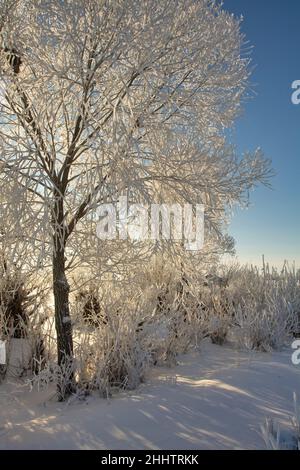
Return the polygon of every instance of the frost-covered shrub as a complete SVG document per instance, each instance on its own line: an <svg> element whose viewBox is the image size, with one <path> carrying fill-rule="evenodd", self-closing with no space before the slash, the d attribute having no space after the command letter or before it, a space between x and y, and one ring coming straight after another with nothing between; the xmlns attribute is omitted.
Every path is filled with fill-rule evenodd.
<svg viewBox="0 0 300 470"><path fill-rule="evenodd" d="M232 325L234 310L233 302L227 287L219 284L211 283L211 284L201 289L201 298L206 314L207 320L207 336L209 336L214 344L222 345L226 342L229 331Z"/></svg>
<svg viewBox="0 0 300 470"><path fill-rule="evenodd" d="M58 401L63 401L69 396L70 392L69 388L71 383L73 383L73 377L75 373L75 364L73 359L67 358L60 366L55 362L49 361L42 367L37 368L35 373L29 381L32 387L35 386L39 389L47 389L51 386L55 386L56 392L58 396ZM79 387L77 391L74 387L72 391L75 394L81 392Z"/></svg>
<svg viewBox="0 0 300 470"><path fill-rule="evenodd" d="M289 341L292 336L296 335L299 328L299 314L300 290L298 273L286 269L279 273L275 270L270 271L266 269L262 272L255 268L246 268L237 268L232 270L228 289L231 294L233 315L237 338L241 346L262 351L268 351L274 349L279 349Z"/></svg>
<svg viewBox="0 0 300 470"><path fill-rule="evenodd" d="M263 351L277 350L283 347L291 337L295 327L295 316L286 300L275 292L270 292L267 296L263 304L254 299L251 303L241 303L236 311L235 319L239 327L238 336L240 343L248 348Z"/></svg>
<svg viewBox="0 0 300 470"><path fill-rule="evenodd" d="M79 388L89 390L97 390L103 395L109 394L113 388L133 389L143 380L147 368L151 361L150 351L146 349L143 339L143 330L147 322L147 313L143 308L141 296L137 295L130 296L127 292L114 286L112 291L104 293L97 292L93 293L95 299L101 299L101 320L99 316L98 302L94 304L97 308L89 308L88 323L80 302L75 305L74 338L74 347L76 378Z"/></svg>
<svg viewBox="0 0 300 470"><path fill-rule="evenodd" d="M192 346L197 345L204 335L202 324L204 317L203 312L199 307L198 293L191 277L186 274L182 265L178 266L169 261L163 262L163 259L155 259L146 270L138 276L136 288L143 299L143 311L148 312L143 322L141 333L145 349L150 352L152 364L175 364L177 355L185 352Z"/></svg>
<svg viewBox="0 0 300 470"><path fill-rule="evenodd" d="M155 283L158 291L157 300L157 322L161 324L167 332L164 337L164 354L161 354L160 361L164 358L167 363L173 363L178 354L186 352L191 347L199 344L204 337L210 337L214 343L221 344L225 342L232 323L233 309L231 294L227 288L227 281L216 275L205 275L198 273L186 272L182 265L178 268L169 264L160 267L159 272L151 271L148 282Z"/></svg>
<svg viewBox="0 0 300 470"><path fill-rule="evenodd" d="M186 353L191 347L198 346L202 339L209 334L209 313L199 294L199 289L196 283L191 279L181 273L175 282L170 280L166 286L164 285L157 298L158 300L155 311L154 319L157 325L157 331L165 331L160 347L160 356L157 358L159 363L164 362L170 365L175 362L178 354Z"/></svg>
<svg viewBox="0 0 300 470"><path fill-rule="evenodd" d="M169 365L176 363L176 358L179 354L186 353L191 346L199 342L201 333L200 328L197 324L198 317L194 309L192 299L186 298L184 294L182 295L177 293L172 302L168 303L168 308L164 315L165 316L158 316L156 322L161 324L160 328L164 327L165 334L162 338L161 344L157 351L154 351L154 358L156 352L156 359L159 364L164 362ZM160 355L157 355L158 351L160 351Z"/></svg>
<svg viewBox="0 0 300 470"><path fill-rule="evenodd" d="M92 334L88 333L87 337L83 339L84 332L78 333L81 340L75 348L75 354L78 378L79 385L84 387L98 390L103 394L109 393L115 387L120 388L133 389L143 380L146 369L149 362L149 354L143 349L138 332L138 322L132 318L128 318L125 308L115 312L110 312L108 323L101 328L94 330Z"/></svg>

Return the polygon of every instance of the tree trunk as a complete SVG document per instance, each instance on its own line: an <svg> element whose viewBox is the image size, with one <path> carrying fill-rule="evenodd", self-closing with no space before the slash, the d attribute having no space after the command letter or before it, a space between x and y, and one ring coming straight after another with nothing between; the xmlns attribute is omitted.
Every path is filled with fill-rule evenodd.
<svg viewBox="0 0 300 470"><path fill-rule="evenodd" d="M58 364L61 368L64 375L63 380L59 381L58 388L59 399L62 401L74 391L75 387L73 365L73 348L72 327L69 308L69 285L67 281L65 270L65 249L57 239L54 239L53 272L53 288L55 312L55 324L57 336L57 346Z"/></svg>

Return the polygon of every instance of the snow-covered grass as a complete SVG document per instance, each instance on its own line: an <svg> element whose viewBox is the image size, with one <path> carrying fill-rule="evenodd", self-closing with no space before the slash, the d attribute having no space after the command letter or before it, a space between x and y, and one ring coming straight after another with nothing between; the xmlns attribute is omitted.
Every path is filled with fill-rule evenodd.
<svg viewBox="0 0 300 470"><path fill-rule="evenodd" d="M291 418L294 414L293 403L293 390L299 390L300 376L300 367L292 364L290 350L269 353L237 351L230 347L211 344L209 340L204 340L200 350L179 357L177 367L156 367L149 371L146 382L135 391L123 392L105 401L93 394L82 401L78 399L58 404L53 398L53 391L29 393L23 384L7 383L0 386L0 449L266 449L261 427L267 417L278 422L283 431L292 432Z"/></svg>

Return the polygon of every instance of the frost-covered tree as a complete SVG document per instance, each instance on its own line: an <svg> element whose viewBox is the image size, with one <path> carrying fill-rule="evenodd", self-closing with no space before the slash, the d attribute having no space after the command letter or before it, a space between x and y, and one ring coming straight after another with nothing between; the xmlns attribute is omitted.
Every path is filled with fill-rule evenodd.
<svg viewBox="0 0 300 470"><path fill-rule="evenodd" d="M201 203L205 204L207 232L220 233L226 210L229 205L243 202L249 190L258 182L266 182L270 170L260 151L238 158L233 148L225 142L224 130L231 126L240 109L242 98L247 88L249 59L242 54L243 37L240 32L240 22L212 0L145 0L141 2L129 0L0 0L0 77L1 81L0 134L1 178L9 178L31 195L32 227L40 227L34 233L41 242L41 257L50 257L53 269L53 288L57 337L58 362L61 366L73 353L67 270L73 257L86 261L78 240L88 239L97 205L116 201L125 191L133 202L178 202Z"/></svg>

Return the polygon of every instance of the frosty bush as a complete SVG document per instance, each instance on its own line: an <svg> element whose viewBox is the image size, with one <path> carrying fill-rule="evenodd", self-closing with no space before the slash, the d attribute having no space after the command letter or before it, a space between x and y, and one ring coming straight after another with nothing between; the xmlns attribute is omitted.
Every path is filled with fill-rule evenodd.
<svg viewBox="0 0 300 470"><path fill-rule="evenodd" d="M235 311L235 319L236 325L240 328L237 332L238 339L241 345L251 349L266 351L283 347L298 330L298 312L300 295L299 288L299 282L296 274L286 270L279 274L273 270L272 274L268 273L259 274L258 270L251 269L247 269L242 271L239 281L235 287L234 297Z"/></svg>
<svg viewBox="0 0 300 470"><path fill-rule="evenodd" d="M149 361L149 354L143 348L139 335L139 326L141 319L138 302L136 305L133 299L115 299L107 303L102 303L106 321L96 327L84 325L79 321L74 329L75 347L75 355L77 370L77 379L80 386L89 389L96 389L105 395L113 388L122 388L133 389L142 381ZM94 325L98 318L96 313L94 319Z"/></svg>
<svg viewBox="0 0 300 470"><path fill-rule="evenodd" d="M109 396L114 389L134 389L143 379L150 361L150 351L146 350L142 332L147 312L143 311L140 296L131 296L112 283L108 286L109 290L102 292L94 286L76 294L73 305L74 329L74 361L69 366L69 377L75 376L76 389L74 393L81 394L96 390L103 396ZM35 379L41 385L48 385L54 381L59 385L65 376L65 372L51 365L49 369ZM67 385L62 384L62 391Z"/></svg>
<svg viewBox="0 0 300 470"><path fill-rule="evenodd" d="M37 367L36 372L30 381L31 386L37 386L38 390L43 389L48 389L50 385L55 385L57 394L58 401L64 401L68 397L70 384L73 383L73 378L75 371L74 361L72 361L68 358L60 365L54 362L47 362L45 366L41 367L40 362ZM72 391L75 394L80 391L73 388Z"/></svg>
<svg viewBox="0 0 300 470"><path fill-rule="evenodd" d="M208 333L209 329L209 315L206 307L201 298L199 291L199 282L202 283L197 276L188 275L184 270L182 264L179 268L169 263L162 268L159 272L151 271L148 281L152 287L146 290L148 298L155 308L151 321L156 333L151 339L152 349L152 353L155 363L166 363L170 365L175 364L178 354L185 353L192 347L197 346ZM142 285L141 287L145 296L145 291Z"/></svg>
<svg viewBox="0 0 300 470"><path fill-rule="evenodd" d="M236 312L236 320L240 328L238 336L240 343L248 348L263 351L277 350L286 344L291 336L295 326L295 316L289 305L285 299L273 293L267 295L263 305L259 301L253 300L251 304L246 303L240 304Z"/></svg>
<svg viewBox="0 0 300 470"><path fill-rule="evenodd" d="M234 304L227 286L223 285L216 281L214 277L212 277L210 282L200 288L200 296L202 308L206 312L207 330L207 336L209 336L214 344L222 345L226 342L229 331L232 325L234 313Z"/></svg>

